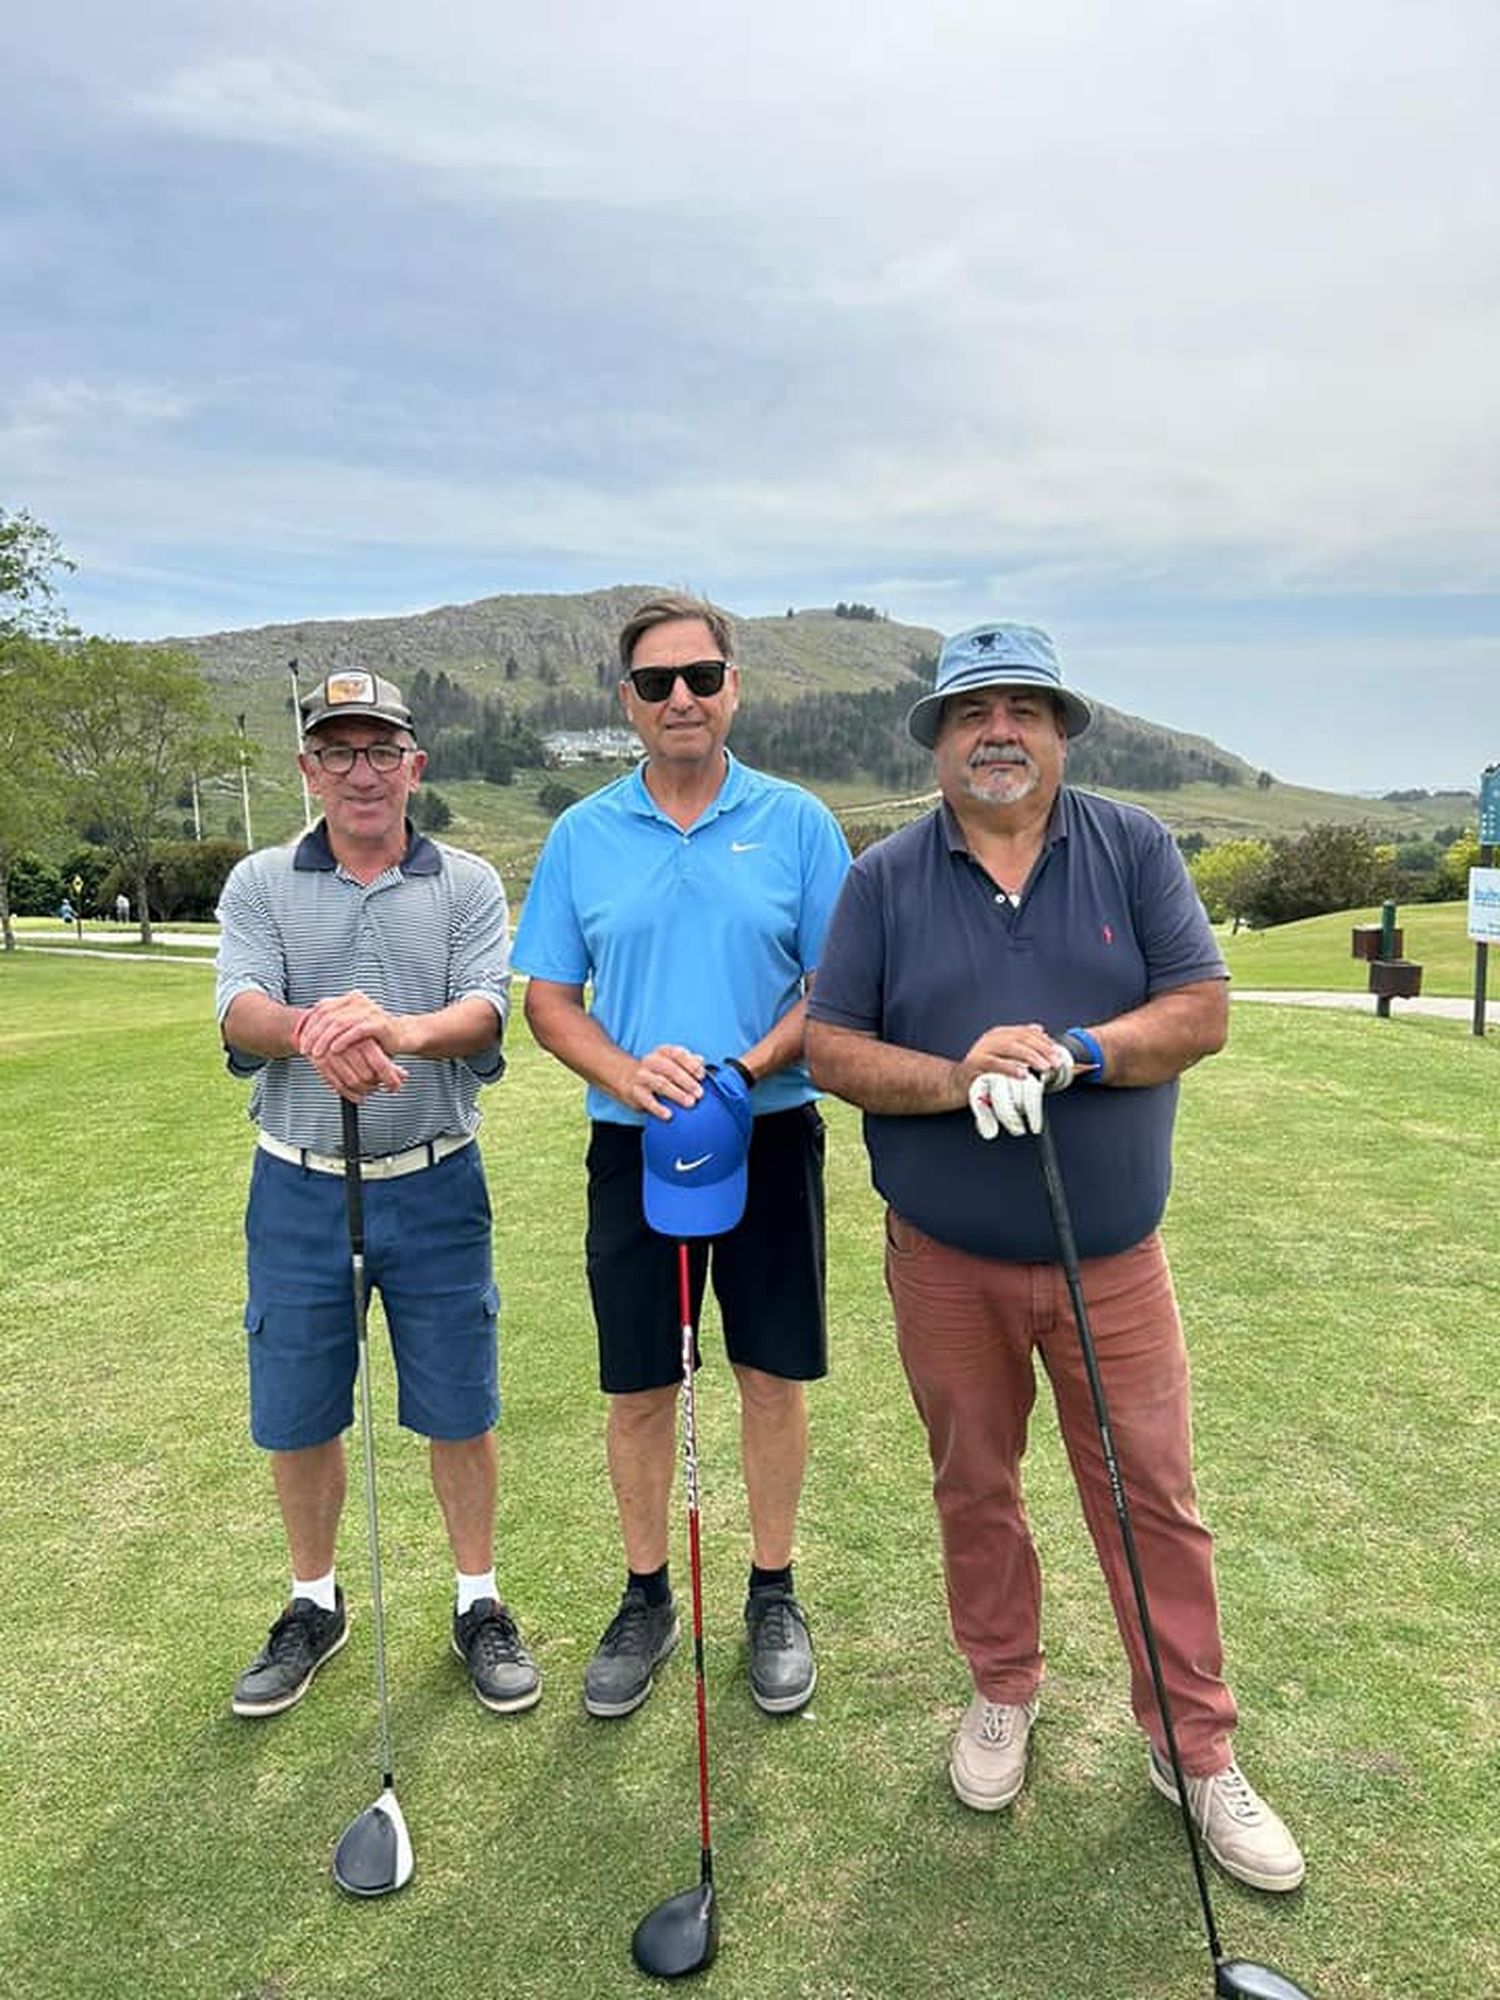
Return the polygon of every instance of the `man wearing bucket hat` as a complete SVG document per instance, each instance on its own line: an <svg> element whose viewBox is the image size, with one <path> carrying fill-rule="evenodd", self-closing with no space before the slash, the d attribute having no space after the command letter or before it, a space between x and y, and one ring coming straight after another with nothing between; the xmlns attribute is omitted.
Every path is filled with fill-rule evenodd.
<svg viewBox="0 0 1500 2000"><path fill-rule="evenodd" d="M732 1229L690 1232L694 1315L710 1268L741 1405L741 1454L752 1540L746 1618L751 1696L767 1713L793 1712L810 1699L816 1674L811 1636L792 1582L794 1532L807 1455L806 1383L825 1374L823 1128L801 1053L807 993L849 854L833 814L807 791L738 763L726 746L739 692L729 620L715 605L673 594L641 605L620 632L621 701L648 754L636 770L563 813L548 837L524 903L514 962L529 974L525 1013L537 1040L586 1080L589 1117L587 1267L607 1409L607 1457L626 1555L625 1590L585 1672L584 1706L594 1717L623 1717L649 1697L655 1668L677 1644L678 1618L668 1578L668 1520L680 1380L678 1275L672 1243L653 1229L642 1205L642 1129L660 1123L668 1133L667 1185L696 1176L702 1145L678 1154L668 1120L713 1091L752 1113L744 1216Z"/></svg>
<svg viewBox="0 0 1500 2000"><path fill-rule="evenodd" d="M500 1713L530 1708L542 1683L494 1580L498 1296L491 1267L490 1208L477 1143L479 1089L503 1074L502 1038L509 1010L509 919L502 883L487 861L416 834L406 811L425 764L401 689L371 671L334 671L301 699L301 771L324 816L299 839L246 856L229 875L219 904L218 1017L231 1075L252 1079L250 1116L259 1128L247 1215L251 1430L269 1456L293 1572L288 1604L234 1688L234 1713L263 1718L295 1704L347 1635L343 1592L334 1577L335 1539L346 1487L343 1433L352 1421L357 1348L346 1230L342 1099L358 1105L369 1284L381 1294L398 1371L400 1423L429 1439L429 1466L458 1572L451 1639L479 1701Z"/></svg>
<svg viewBox="0 0 1500 2000"><path fill-rule="evenodd" d="M807 1056L816 1081L862 1108L874 1182L887 1202L886 1274L903 1366L929 1441L953 1633L970 1669L974 1691L951 1751L950 1781L962 1801L983 1811L1006 1807L1021 1790L1043 1674L1040 1573L1022 1502L1020 1472L1039 1350L1130 1666L1134 1714L1150 1742L1149 1780L1177 1798L1079 1344L1074 1335L1045 1188L1031 1149L985 1142L1040 1131L1044 1112L1072 1195L1084 1290L1108 1396L1191 1807L1214 1857L1235 1877L1265 1891L1295 1888L1304 1866L1293 1836L1244 1779L1231 1753L1237 1710L1224 1676L1211 1538L1197 1512L1192 1473L1187 1359L1161 1238L1179 1074L1225 1044L1228 974L1172 838L1150 814L1065 785L1067 746L1092 720L1088 703L1065 686L1050 636L1031 626L986 621L943 644L933 689L910 710L910 734L933 751L941 801L934 812L869 849L854 863L831 925L810 1007Z"/></svg>

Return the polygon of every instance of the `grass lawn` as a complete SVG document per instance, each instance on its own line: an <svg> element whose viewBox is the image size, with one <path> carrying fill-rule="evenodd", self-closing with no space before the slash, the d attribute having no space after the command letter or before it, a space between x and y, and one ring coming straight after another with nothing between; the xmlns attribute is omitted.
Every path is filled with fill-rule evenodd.
<svg viewBox="0 0 1500 2000"><path fill-rule="evenodd" d="M1243 930L1231 937L1221 926L1219 938L1235 982L1249 989L1368 992L1368 966L1351 955L1351 929L1357 925L1381 923L1380 906L1369 909L1337 912L1263 930ZM1475 946L1467 939L1467 902L1458 901L1440 904L1407 904L1397 908L1397 927L1403 931L1403 956L1423 965L1423 995L1473 996ZM1490 998L1500 997L1500 955L1491 954L1487 985Z"/></svg>
<svg viewBox="0 0 1500 2000"><path fill-rule="evenodd" d="M286 1570L264 1468L244 1433L240 1220L252 1132L215 1049L207 966L19 956L0 962L0 1108L10 1169L0 1217L0 1387L7 1445L0 1459L0 1765L6 1837L0 1895L7 1991L23 2000L409 2000L412 1995L601 1996L649 1991L627 1958L635 1919L698 1871L691 1655L684 1645L637 1716L601 1726L581 1712L581 1671L620 1586L581 1256L581 1089L519 1033L485 1125L503 1295L502 1578L546 1677L541 1707L509 1721L477 1706L447 1645L451 1576L418 1442L395 1430L384 1342L375 1345L397 1784L416 1841L417 1878L389 1903L347 1903L328 1879L332 1843L377 1787L371 1633L358 1502L350 1505L341 1566L355 1616L350 1643L297 1710L255 1726L229 1716L228 1688L279 1606ZM1230 1050L1187 1080L1168 1233L1194 1358L1200 1494L1214 1528L1244 1764L1298 1831L1310 1860L1306 1890L1279 1901L1212 1880L1229 1952L1277 1963L1321 2000L1441 2000L1500 1992L1493 1900L1500 1854L1500 1516L1495 1341L1500 1255L1492 1161L1478 1146L1500 1091L1500 1043L1446 1021L1240 1009ZM997 1819L966 1812L949 1792L944 1759L967 1686L947 1633L923 1447L894 1356L857 1119L830 1104L832 1376L813 1395L814 1458L799 1542L799 1578L821 1653L819 1692L803 1715L771 1722L749 1702L739 1622L747 1547L728 1377L711 1330L700 1401L711 1750L723 1948L696 1990L711 1999L1176 2000L1212 1986L1178 1822L1148 1787L1118 1646L1044 1396L1029 1462L1029 1499L1048 1581L1049 1678L1027 1792ZM674 1568L687 1581L681 1507L674 1507Z"/></svg>

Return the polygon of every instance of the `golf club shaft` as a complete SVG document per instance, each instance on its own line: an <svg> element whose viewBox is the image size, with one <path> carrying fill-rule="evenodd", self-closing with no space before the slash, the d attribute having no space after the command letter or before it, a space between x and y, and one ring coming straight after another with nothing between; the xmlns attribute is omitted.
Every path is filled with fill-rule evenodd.
<svg viewBox="0 0 1500 2000"><path fill-rule="evenodd" d="M1141 1626L1143 1641L1174 1779L1211 1953L1217 1965L1223 1956L1181 1762L1127 1500L1112 1437L1108 1409L1082 1285L1080 1262L1050 1124L1044 1123L1036 1138L1054 1231L1073 1310L1084 1365L1094 1406L1103 1456Z"/></svg>
<svg viewBox="0 0 1500 2000"><path fill-rule="evenodd" d="M697 1726L702 1881L709 1882L712 1876L709 1798L706 1691L703 1634L702 1577L695 1417L694 1334L692 1320L689 1251L686 1241L678 1243L678 1271L682 1346L683 1400L682 1424L684 1479L688 1513Z"/></svg>
<svg viewBox="0 0 1500 2000"><path fill-rule="evenodd" d="M358 1383L373 1622L381 1764L386 1788L394 1787L385 1648L382 1575L380 1558L367 1323L367 1298L364 1268L364 1233L359 1116L357 1104L341 1098L345 1162L345 1183L357 1333Z"/></svg>

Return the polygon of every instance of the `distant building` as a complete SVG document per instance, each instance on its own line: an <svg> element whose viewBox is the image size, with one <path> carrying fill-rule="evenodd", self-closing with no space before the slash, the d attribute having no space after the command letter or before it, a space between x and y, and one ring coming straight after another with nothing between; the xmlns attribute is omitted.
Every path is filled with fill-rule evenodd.
<svg viewBox="0 0 1500 2000"><path fill-rule="evenodd" d="M596 761L624 762L638 760L644 753L644 747L634 730L626 727L611 726L577 730L560 730L546 733L541 740L549 767L562 767Z"/></svg>

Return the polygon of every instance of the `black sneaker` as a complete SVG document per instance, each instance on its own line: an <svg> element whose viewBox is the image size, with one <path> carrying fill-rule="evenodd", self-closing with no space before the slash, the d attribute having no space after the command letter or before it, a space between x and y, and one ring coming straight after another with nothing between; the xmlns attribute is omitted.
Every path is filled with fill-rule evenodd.
<svg viewBox="0 0 1500 2000"><path fill-rule="evenodd" d="M664 1604L652 1606L639 1588L629 1588L623 1594L619 1609L603 1635L585 1672L584 1705L589 1714L603 1718L621 1717L640 1707L652 1690L654 1668L667 1658L679 1641L680 1631L675 1601L669 1596Z"/></svg>
<svg viewBox="0 0 1500 2000"><path fill-rule="evenodd" d="M348 1627L342 1588L336 1586L336 1607L330 1612L308 1598L294 1598L271 1628L265 1645L237 1679L232 1696L232 1711L241 1717L262 1717L279 1713L302 1699L319 1667L346 1643Z"/></svg>
<svg viewBox="0 0 1500 2000"><path fill-rule="evenodd" d="M751 1689L754 1700L764 1712L776 1714L792 1712L804 1706L813 1693L817 1677L810 1636L803 1611L792 1593L780 1585L752 1590L745 1605Z"/></svg>
<svg viewBox="0 0 1500 2000"><path fill-rule="evenodd" d="M492 1598L481 1598L462 1614L454 1612L452 1649L465 1662L476 1698L487 1707L502 1714L528 1709L540 1700L541 1677L523 1642L516 1623L505 1605Z"/></svg>

